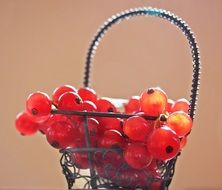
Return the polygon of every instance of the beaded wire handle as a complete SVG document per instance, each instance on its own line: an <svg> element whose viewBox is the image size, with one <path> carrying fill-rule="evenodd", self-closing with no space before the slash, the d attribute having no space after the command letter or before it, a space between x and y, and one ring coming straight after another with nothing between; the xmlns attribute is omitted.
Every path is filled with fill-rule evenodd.
<svg viewBox="0 0 222 190"><path fill-rule="evenodd" d="M96 52L96 50L101 40L104 35L108 30L113 25L127 19L138 16L148 16L146 15L152 16L159 17L167 20L181 29L183 33L186 37L189 42L190 47L191 49L193 64L193 70L191 90L190 101L190 105L189 114L192 119L194 119L195 112L196 108L198 91L199 90L200 70L200 60L198 47L194 36L193 33L188 25L182 19L168 11L162 9L148 8L144 7L146 8L138 8L127 10L112 16L105 22L104 23L97 32L91 43L89 48L88 51L86 59L84 77L84 86L88 88L90 81L90 74L92 62L94 56Z"/></svg>

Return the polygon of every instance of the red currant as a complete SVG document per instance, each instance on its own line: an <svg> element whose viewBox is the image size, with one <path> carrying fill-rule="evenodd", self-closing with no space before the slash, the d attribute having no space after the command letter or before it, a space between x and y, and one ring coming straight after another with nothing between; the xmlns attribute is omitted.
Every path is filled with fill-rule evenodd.
<svg viewBox="0 0 222 190"><path fill-rule="evenodd" d="M165 161L171 159L176 156L179 151L180 145L180 143L179 138L175 132L168 127L166 126L162 126L164 127L158 128L149 136L147 143L147 148L148 150L154 158Z"/></svg>
<svg viewBox="0 0 222 190"><path fill-rule="evenodd" d="M81 106L82 100L78 94L74 92L65 92L67 93L62 94L59 99L58 102L58 109L63 110L75 110L77 111L81 109Z"/></svg>
<svg viewBox="0 0 222 190"><path fill-rule="evenodd" d="M16 128L21 134L22 135L31 135L37 132L39 128L39 124L32 121L29 115L25 112L18 114L16 118L15 124Z"/></svg>
<svg viewBox="0 0 222 190"><path fill-rule="evenodd" d="M114 130L109 130L105 131L103 135L98 139L98 147L105 148L124 148L125 144L124 138L122 136L118 131Z"/></svg>
<svg viewBox="0 0 222 190"><path fill-rule="evenodd" d="M174 104L172 106L172 112L181 111L185 111L183 112L188 113L190 103L189 102L189 101L184 98L176 100Z"/></svg>
<svg viewBox="0 0 222 190"><path fill-rule="evenodd" d="M124 134L128 136L131 140L138 141L145 141L150 133L151 133L153 129L145 119L139 116L134 116L129 118L125 121L125 122L123 126L123 130Z"/></svg>
<svg viewBox="0 0 222 190"><path fill-rule="evenodd" d="M87 124L89 137L90 144L92 147L96 147L97 142L98 138L98 135L99 123L96 119L92 118L88 118L87 120ZM84 146L86 142L85 139L86 133L85 135L84 124L84 120L80 122L78 126L79 132L79 136L81 143L82 141L83 146Z"/></svg>
<svg viewBox="0 0 222 190"><path fill-rule="evenodd" d="M124 105L126 115L127 114L135 113L140 111L140 97L138 96L134 96L130 98L127 104Z"/></svg>
<svg viewBox="0 0 222 190"><path fill-rule="evenodd" d="M150 154L147 150L146 146L143 144L135 143L131 143L127 145L126 149L125 149L123 154L125 159L129 166L136 169L140 169L144 168L150 164L152 160L152 156Z"/></svg>
<svg viewBox="0 0 222 190"><path fill-rule="evenodd" d="M79 135L78 132L77 128L70 124L70 122L64 121L60 121L53 123L51 127L48 129L46 134L47 140L52 147L60 149L66 148L70 146L72 146L72 144L74 144Z"/></svg>
<svg viewBox="0 0 222 190"><path fill-rule="evenodd" d="M67 121L71 122L70 121L67 117L68 116L57 114L55 115L51 115L49 119L46 121L40 124L39 125L39 131L44 134L46 134L47 131L49 127L51 127L52 124L56 122L63 121Z"/></svg>
<svg viewBox="0 0 222 190"><path fill-rule="evenodd" d="M123 120L119 118L114 118L100 117L102 118L98 118L98 120L100 124L100 134L104 133L104 131L109 130L116 130L122 134L123 132L122 128L123 124Z"/></svg>
<svg viewBox="0 0 222 190"><path fill-rule="evenodd" d="M53 104L57 106L58 104L58 100L60 96L66 92L77 92L77 91L73 86L69 85L66 85L58 87L53 91L52 96L52 102L55 103Z"/></svg>
<svg viewBox="0 0 222 190"><path fill-rule="evenodd" d="M96 103L97 109L99 112L117 112L117 110L115 106L108 100L104 98L100 98Z"/></svg>
<svg viewBox="0 0 222 190"><path fill-rule="evenodd" d="M83 101L88 100L93 102L94 104L97 100L97 97L96 92L92 89L88 87L82 87L84 88L80 88L78 91L79 96L81 97Z"/></svg>
<svg viewBox="0 0 222 190"><path fill-rule="evenodd" d="M192 120L188 114L182 111L178 111L169 115L169 116L167 120L167 124L170 128L176 132L179 137L182 137L186 135L191 131L192 125Z"/></svg>
<svg viewBox="0 0 222 190"><path fill-rule="evenodd" d="M28 113L32 116L33 121L38 122L43 122L47 120L50 116L51 106L52 104L47 94L46 94L42 92L37 92L29 95L26 102L26 109Z"/></svg>
<svg viewBox="0 0 222 190"><path fill-rule="evenodd" d="M83 103L81 105L81 109L82 111L86 111L90 112L97 111L97 108L95 104L91 101L85 100L87 101L83 101Z"/></svg>
<svg viewBox="0 0 222 190"><path fill-rule="evenodd" d="M150 116L158 116L162 113L163 113L166 108L167 104L167 96L165 92L161 89L157 87L158 88L150 88L146 91L142 93L140 100L141 106L141 110L146 114Z"/></svg>

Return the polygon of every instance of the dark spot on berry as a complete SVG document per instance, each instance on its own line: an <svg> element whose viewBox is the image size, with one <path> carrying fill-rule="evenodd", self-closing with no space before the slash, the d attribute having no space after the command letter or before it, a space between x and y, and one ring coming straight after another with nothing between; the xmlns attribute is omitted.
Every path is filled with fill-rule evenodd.
<svg viewBox="0 0 222 190"><path fill-rule="evenodd" d="M42 134L44 135L46 133L42 130L39 130L41 133Z"/></svg>
<svg viewBox="0 0 222 190"><path fill-rule="evenodd" d="M119 149L120 148L118 144L114 144L110 147L114 149Z"/></svg>
<svg viewBox="0 0 222 190"><path fill-rule="evenodd" d="M121 119L120 123L120 127L123 127L124 123Z"/></svg>
<svg viewBox="0 0 222 190"><path fill-rule="evenodd" d="M56 141L52 141L51 145L55 148L58 148L59 147L59 143Z"/></svg>
<svg viewBox="0 0 222 190"><path fill-rule="evenodd" d="M151 94L154 93L154 89L153 88L149 88L147 91L147 94Z"/></svg>
<svg viewBox="0 0 222 190"><path fill-rule="evenodd" d="M111 107L106 110L109 112L114 112L113 108Z"/></svg>
<svg viewBox="0 0 222 190"><path fill-rule="evenodd" d="M166 115L162 114L161 113L160 120L160 121L164 122L168 120L167 119Z"/></svg>
<svg viewBox="0 0 222 190"><path fill-rule="evenodd" d="M123 133L122 136L123 138L128 139L129 139L129 137Z"/></svg>
<svg viewBox="0 0 222 190"><path fill-rule="evenodd" d="M78 98L75 99L75 100L77 104L80 104L81 102L82 101Z"/></svg>
<svg viewBox="0 0 222 190"><path fill-rule="evenodd" d="M34 108L31 110L32 114L33 115L37 115L38 114L38 110L35 108Z"/></svg>
<svg viewBox="0 0 222 190"><path fill-rule="evenodd" d="M166 147L166 153L170 154L171 153L173 152L173 147L169 145L169 146Z"/></svg>
<svg viewBox="0 0 222 190"><path fill-rule="evenodd" d="M25 134L23 133L19 133L23 136L25 136Z"/></svg>

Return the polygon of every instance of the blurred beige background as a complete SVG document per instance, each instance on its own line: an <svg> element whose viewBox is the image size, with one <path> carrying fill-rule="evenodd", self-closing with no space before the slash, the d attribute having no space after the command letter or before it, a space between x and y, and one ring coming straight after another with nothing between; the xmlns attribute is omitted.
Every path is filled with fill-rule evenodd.
<svg viewBox="0 0 222 190"><path fill-rule="evenodd" d="M66 183L59 164L60 154L48 145L45 138L40 134L30 137L21 137L14 128L14 122L16 114L24 109L26 97L32 92L39 90L51 94L55 87L64 84L70 84L80 88L82 84L83 72L85 57L89 42L99 26L111 15L129 8L141 6L150 6L167 9L182 17L191 27L195 34L200 47L202 66L203 64L199 102L194 127L187 146L184 150L177 164L175 176L170 190L189 190L194 189L205 190L222 190L222 128L221 124L222 114L221 87L222 77L221 73L222 23L222 1L218 0L164 0L127 0L111 1L95 0L91 1L81 0L70 1L54 0L0 0L0 85L1 89L0 98L1 102L0 127L0 189L66 189ZM121 97L128 98L133 95L139 94L148 87L155 86L161 86L171 98L189 97L189 91L191 80L191 57L186 39L178 29L167 22L157 18L149 17L140 17L113 27L105 37L94 59L92 87L102 96Z"/></svg>

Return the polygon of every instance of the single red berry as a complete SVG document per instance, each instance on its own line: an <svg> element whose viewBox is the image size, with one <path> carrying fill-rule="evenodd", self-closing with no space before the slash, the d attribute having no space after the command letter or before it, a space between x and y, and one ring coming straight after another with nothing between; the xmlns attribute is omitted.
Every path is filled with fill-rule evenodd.
<svg viewBox="0 0 222 190"><path fill-rule="evenodd" d="M26 107L27 113L29 113L32 117L33 121L41 123L42 122L46 121L50 116L51 106L52 104L47 94L42 92L38 92L30 94L26 101Z"/></svg>
<svg viewBox="0 0 222 190"><path fill-rule="evenodd" d="M97 99L97 97L96 92L92 89L88 87L82 87L84 88L80 88L78 91L79 96L81 97L83 101L88 100L94 102L92 103L96 103Z"/></svg>
<svg viewBox="0 0 222 190"><path fill-rule="evenodd" d="M65 115L55 114L57 115L51 115L49 119L44 122L40 124L39 125L39 131L44 134L46 134L47 131L49 127L51 127L55 122L64 121L71 122L69 118Z"/></svg>
<svg viewBox="0 0 222 190"><path fill-rule="evenodd" d="M100 98L96 103L97 109L99 112L117 112L117 110L115 106L108 100L104 98Z"/></svg>
<svg viewBox="0 0 222 190"><path fill-rule="evenodd" d="M123 120L119 118L115 118L101 117L99 118L98 116L98 120L100 124L100 126L99 130L100 134L103 134L105 131L110 130L115 130L121 133L122 134L123 132L122 128L123 124Z"/></svg>
<svg viewBox="0 0 222 190"><path fill-rule="evenodd" d="M65 85L63 86L58 87L53 91L52 96L52 100L53 104L57 106L58 104L59 97L66 92L74 92L76 93L77 91L73 86L69 85Z"/></svg>
<svg viewBox="0 0 222 190"><path fill-rule="evenodd" d="M131 140L138 141L146 141L146 140L148 136L152 131L153 129L145 119L139 116L135 116L128 118L125 122L123 126L123 130L124 134L128 136Z"/></svg>
<svg viewBox="0 0 222 190"><path fill-rule="evenodd" d="M140 111L140 97L138 96L134 96L130 98L127 104L124 105L126 115L127 114L135 113Z"/></svg>
<svg viewBox="0 0 222 190"><path fill-rule="evenodd" d="M152 156L151 155L147 150L146 145L138 143L130 143L132 144L128 144L128 145L124 151L123 156L124 154L124 158L130 167L131 165L131 167L136 169L140 169L144 168L150 164L152 160Z"/></svg>
<svg viewBox="0 0 222 190"><path fill-rule="evenodd" d="M21 112L23 113L18 114L16 118L15 124L16 128L21 134L22 135L31 135L37 132L39 128L39 124L34 122L33 121L30 117L26 112Z"/></svg>
<svg viewBox="0 0 222 190"><path fill-rule="evenodd" d="M154 158L165 161L171 159L177 155L179 151L180 145L180 143L178 135L172 130L168 127L166 126L162 126L164 127L158 128L149 136L149 137L147 141L147 148L148 150Z"/></svg>
<svg viewBox="0 0 222 190"><path fill-rule="evenodd" d="M166 110L168 113L172 113L172 107L174 103L175 102L171 99L168 99L167 102Z"/></svg>
<svg viewBox="0 0 222 190"><path fill-rule="evenodd" d="M66 148L70 146L72 146L72 144L74 144L79 135L78 133L78 129L71 124L70 122L64 121L60 121L53 123L51 127L48 129L46 134L47 140L52 147L60 149Z"/></svg>
<svg viewBox="0 0 222 190"><path fill-rule="evenodd" d="M91 101L86 100L82 102L84 103L81 104L81 109L82 111L86 111L90 112L97 111L97 108L95 104Z"/></svg>
<svg viewBox="0 0 222 190"><path fill-rule="evenodd" d="M150 116L158 116L162 113L163 113L166 108L167 104L167 96L165 92L161 89L157 87L158 88L149 88L147 91L143 92L140 99L141 109L146 114Z"/></svg>
<svg viewBox="0 0 222 190"><path fill-rule="evenodd" d="M86 123L88 131L89 137L90 146L92 147L96 147L98 138L99 123L96 119L92 118L88 118ZM79 133L79 141L83 143L81 144L84 146L86 146L86 135L84 125L85 125L85 121L83 120L81 121L80 121L78 125Z"/></svg>
<svg viewBox="0 0 222 190"><path fill-rule="evenodd" d="M172 112L181 111L185 111L183 112L188 113L190 103L189 102L189 101L184 98L176 100L174 104L172 106Z"/></svg>
<svg viewBox="0 0 222 190"><path fill-rule="evenodd" d="M169 115L169 116L167 120L167 124L170 128L176 132L179 137L182 137L186 135L191 131L192 125L192 120L188 114L182 111L178 111Z"/></svg>
<svg viewBox="0 0 222 190"><path fill-rule="evenodd" d="M78 94L74 92L67 92L63 94L62 94L59 99L58 102L58 109L63 110L74 110L76 111L81 110L81 106L82 100Z"/></svg>
<svg viewBox="0 0 222 190"><path fill-rule="evenodd" d="M109 130L105 131L103 135L98 139L98 147L105 148L124 148L125 144L124 138L122 136L118 131L114 130Z"/></svg>

